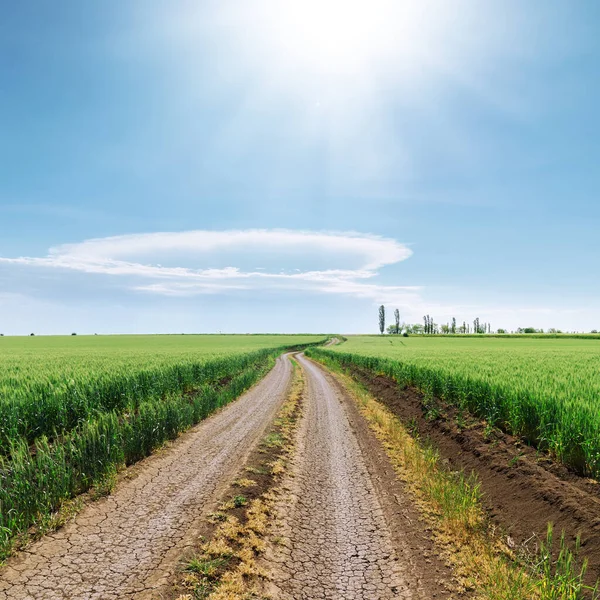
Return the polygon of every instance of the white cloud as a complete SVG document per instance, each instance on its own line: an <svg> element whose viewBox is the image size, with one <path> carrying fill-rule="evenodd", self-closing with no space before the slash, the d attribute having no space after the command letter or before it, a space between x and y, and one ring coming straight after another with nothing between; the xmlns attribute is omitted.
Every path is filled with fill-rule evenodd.
<svg viewBox="0 0 600 600"><path fill-rule="evenodd" d="M0 264L67 270L124 278L128 288L148 293L185 296L210 293L227 293L245 289L270 290L290 290L337 294L369 299L375 302L394 301L405 302L413 298L418 288L380 285L363 281L377 277L381 268L401 262L411 256L412 251L404 245L390 238L353 232L321 232L255 229L249 230L166 232L107 237L53 247L45 257L0 258ZM236 265L215 268L210 263L224 256L240 263L258 254L279 257L294 264L288 270L259 268L246 270ZM327 263L327 268L310 268L317 263ZM301 270L295 266L299 260L306 263ZM195 267L186 266L191 260ZM172 266L162 266L169 261Z"/></svg>
<svg viewBox="0 0 600 600"><path fill-rule="evenodd" d="M192 252L204 253L229 250L247 251L256 248L273 251L282 250L294 250L300 253L312 248L325 252L333 252L344 253L361 259L363 269L375 269L407 259L413 253L405 246L392 239L372 235L353 232L315 232L278 229L272 230L254 229L248 230L163 232L127 235L87 240L81 243L61 245L50 249L50 257L68 257L90 259L122 259L160 254L162 252Z"/></svg>

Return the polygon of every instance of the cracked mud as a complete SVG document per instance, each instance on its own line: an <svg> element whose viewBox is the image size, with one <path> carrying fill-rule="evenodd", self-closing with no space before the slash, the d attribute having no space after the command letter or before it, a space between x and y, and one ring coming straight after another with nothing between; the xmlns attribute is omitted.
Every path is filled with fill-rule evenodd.
<svg viewBox="0 0 600 600"><path fill-rule="evenodd" d="M94 599L161 598L161 589L167 585L177 566L179 558L196 542L196 533L206 511L233 477L237 468L260 437L285 399L291 375L291 366L287 357L281 357L272 371L256 386L235 402L186 433L165 452L148 459L135 479L121 483L113 495L88 506L66 527L42 539L14 558L0 572L0 600Z"/></svg>
<svg viewBox="0 0 600 600"><path fill-rule="evenodd" d="M273 547L266 560L272 572L269 592L278 598L288 600L417 598L418 582L409 561L404 561L390 533L390 528L351 422L351 415L345 404L342 391L321 368L301 356L299 360L305 369L308 386L305 412L298 434L297 453L285 485L289 493L284 495L279 506L280 531L282 542Z"/></svg>

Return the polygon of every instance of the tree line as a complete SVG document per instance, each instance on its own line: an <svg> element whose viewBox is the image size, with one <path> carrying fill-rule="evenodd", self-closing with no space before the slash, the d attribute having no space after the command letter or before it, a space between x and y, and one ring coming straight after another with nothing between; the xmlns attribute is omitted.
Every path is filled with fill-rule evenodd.
<svg viewBox="0 0 600 600"><path fill-rule="evenodd" d="M465 321L460 325L457 324L457 320L453 317L450 323L442 324L437 324L430 315L423 316L423 324L417 323L418 324L401 323L399 309L394 309L394 323L390 324L386 330L386 310L384 305L381 305L378 310L379 324L379 329L381 334L387 331L388 334L404 334L402 335L417 334L435 335L444 334L469 334L473 333L482 334L488 334L492 333L491 324L483 322L478 317L473 320L472 325ZM499 329L496 333L506 333L505 330Z"/></svg>
<svg viewBox="0 0 600 600"><path fill-rule="evenodd" d="M478 316L473 320L472 324L465 321L458 325L455 316L450 322L445 324L437 324L430 315L423 316L423 323L412 324L401 322L398 308L394 309L394 322L386 327L386 310L384 305L380 305L378 310L379 324L379 330L382 335L385 332L398 335L401 334L406 336L412 334L432 335L449 334L489 334L493 333L500 334L512 333L525 334L559 334L563 333L560 329L550 328L546 330L530 327L520 327L515 330L510 332L505 329L500 328L493 331L489 322L482 322ZM590 332L597 335L598 331L594 329Z"/></svg>

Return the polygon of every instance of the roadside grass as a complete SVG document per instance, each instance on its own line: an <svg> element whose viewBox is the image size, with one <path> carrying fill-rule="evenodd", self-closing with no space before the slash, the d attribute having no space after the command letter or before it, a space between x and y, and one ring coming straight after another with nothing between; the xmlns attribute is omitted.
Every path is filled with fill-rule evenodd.
<svg viewBox="0 0 600 600"><path fill-rule="evenodd" d="M587 563L585 559L579 566L576 561L580 545L580 537L577 538L575 551L570 551L566 545L564 531L561 535L558 545L558 557L555 550L553 525L549 523L545 542L541 542L541 549L533 564L534 570L538 572L540 576L541 597L545 600L577 600L584 598L600 599L599 582L592 588L583 584L587 568Z"/></svg>
<svg viewBox="0 0 600 600"><path fill-rule="evenodd" d="M279 474L285 471L288 461L294 450L293 444L295 427L299 416L304 386L302 371L297 362L292 358L293 372L292 386L288 398L280 410L273 424L274 429L263 438L261 447L275 449L278 453L276 460L267 464L247 466L244 471L270 477L269 485L264 493L251 501L241 494L235 494L222 503L218 511L209 515L209 521L216 526L209 539L202 544L197 553L184 564L184 575L182 583L187 592L179 596L177 600L245 600L262 597L260 591L261 583L268 575L258 564L258 560L267 547L265 539L278 497L276 486ZM256 481L240 477L234 481L232 487L239 489L251 489L257 485Z"/></svg>
<svg viewBox="0 0 600 600"><path fill-rule="evenodd" d="M117 483L118 477L118 470L114 468L98 478L87 493L64 499L60 502L54 511L40 514L34 525L16 535L12 535L8 528L3 532L6 537L0 547L0 567L4 564L5 560L14 553L24 548L48 534L58 530L74 519L88 503L96 501L112 493Z"/></svg>
<svg viewBox="0 0 600 600"><path fill-rule="evenodd" d="M536 556L522 556L501 542L488 521L481 503L481 490L476 475L448 470L436 449L426 442L411 435L410 426L406 427L395 415L368 393L364 386L354 380L336 363L321 356L319 361L326 365L351 393L371 428L382 443L399 479L405 483L412 494L424 520L433 532L434 538L452 567L462 590L475 593L477 598L489 600L579 600L600 598L597 590L584 585L586 563L578 565L576 553L568 549L563 535L556 544L551 527Z"/></svg>

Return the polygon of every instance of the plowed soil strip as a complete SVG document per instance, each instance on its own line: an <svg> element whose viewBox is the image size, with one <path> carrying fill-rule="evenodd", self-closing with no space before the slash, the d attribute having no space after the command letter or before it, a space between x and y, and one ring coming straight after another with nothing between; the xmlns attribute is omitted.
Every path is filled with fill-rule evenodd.
<svg viewBox="0 0 600 600"><path fill-rule="evenodd" d="M378 492L377 477L364 454L364 439L359 440L360 426L355 427L356 411L351 408L351 402L329 374L303 357L299 357L306 373L307 385L305 413L299 429L297 452L286 483L289 493L283 498L279 509L282 543L275 547L267 558L272 574L271 594L280 599L291 600L336 598L353 599L422 598L422 587L410 553L422 561L427 549L414 543L414 539L398 544L398 537L402 537L403 526L386 507L386 503ZM397 485L390 479L387 483L393 487Z"/></svg>
<svg viewBox="0 0 600 600"><path fill-rule="evenodd" d="M439 400L440 417L431 421L425 417L422 394L411 388L402 389L392 380L363 369L355 368L352 372L353 377L365 385L373 395L403 421L412 425L422 438L426 438L438 448L442 457L447 461L453 470L475 471L482 485L483 504L494 523L510 537L511 545L526 544L525 548L531 552L537 552L539 540L544 540L548 522L554 523L555 533L565 532L567 540L573 545L577 534L581 534L581 556L588 559L587 582L592 586L600 577L600 483L576 476L526 445L520 440L498 431L486 436L485 424L473 418L460 428L457 424L457 410Z"/></svg>
<svg viewBox="0 0 600 600"><path fill-rule="evenodd" d="M285 399L291 377L291 366L287 358L281 357L271 372L256 386L239 399L183 436L165 453L149 458L137 477L120 485L112 496L86 507L74 521L61 530L44 538L10 561L0 572L0 600L93 599L159 598L157 591L168 582L176 569L179 558L197 539L197 532L207 511L233 478L240 464L258 441Z"/></svg>

